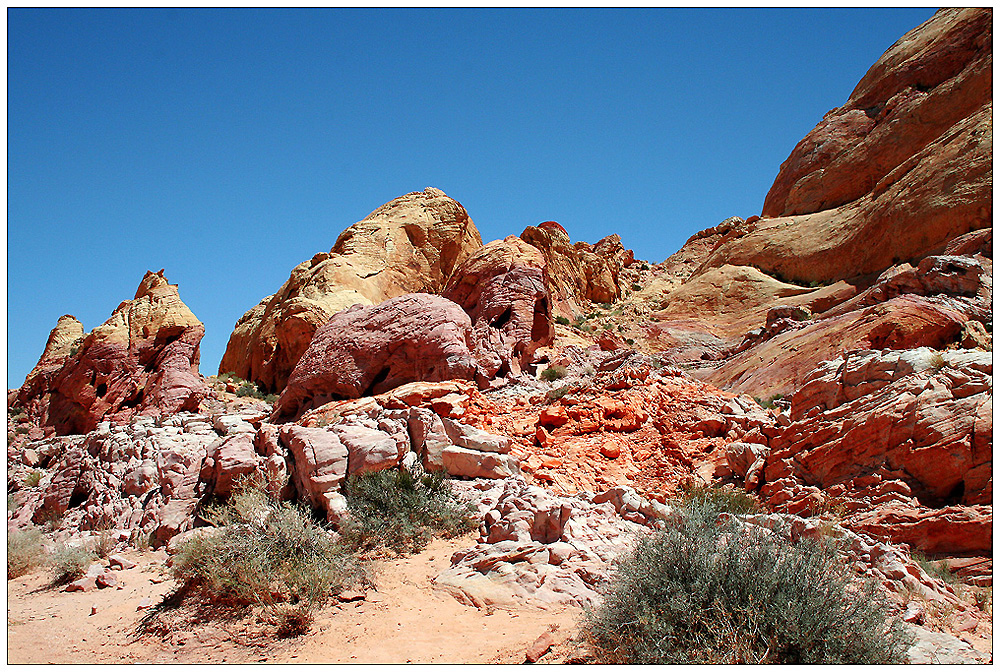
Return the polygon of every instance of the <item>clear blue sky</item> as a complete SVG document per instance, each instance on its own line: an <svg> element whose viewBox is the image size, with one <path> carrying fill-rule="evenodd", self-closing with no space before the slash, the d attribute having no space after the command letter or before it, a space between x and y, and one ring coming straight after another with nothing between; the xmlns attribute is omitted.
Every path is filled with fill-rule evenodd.
<svg viewBox="0 0 1000 672"><path fill-rule="evenodd" d="M131 298L144 272L164 268L186 303L206 325L201 371L214 374L233 326L242 313L282 285L294 265L332 246L339 232L394 196L435 185L464 204L487 242L548 219L561 222L574 240L593 241L616 232L638 257L658 263L678 249L691 234L729 217L757 214L782 161L825 112L841 105L872 63L903 34L931 16L934 10L303 10L8 10L8 387L20 386L60 314L74 314L88 331L105 321L120 301Z"/></svg>

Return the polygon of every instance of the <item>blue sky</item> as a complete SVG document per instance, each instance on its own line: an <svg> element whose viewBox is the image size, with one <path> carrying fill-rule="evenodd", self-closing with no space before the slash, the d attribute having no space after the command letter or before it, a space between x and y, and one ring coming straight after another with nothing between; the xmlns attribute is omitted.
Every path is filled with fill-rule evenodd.
<svg viewBox="0 0 1000 672"><path fill-rule="evenodd" d="M756 215L783 159L826 112L843 104L860 78L891 44L934 13L926 9L682 10L8 10L8 387L21 385L60 314L74 314L88 331L105 321L122 300L131 298L145 270L162 269L206 327L201 370L214 374L236 319L285 281L293 265L331 247L340 231L399 194L436 186L464 204L487 242L550 219L564 224L573 239L592 242L614 232L641 258L657 263L677 250L691 234L733 215Z"/></svg>

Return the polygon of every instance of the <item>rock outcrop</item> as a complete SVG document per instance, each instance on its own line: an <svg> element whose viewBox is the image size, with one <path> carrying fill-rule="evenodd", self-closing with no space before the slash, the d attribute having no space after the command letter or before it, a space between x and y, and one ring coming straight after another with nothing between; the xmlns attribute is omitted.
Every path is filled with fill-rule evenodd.
<svg viewBox="0 0 1000 672"><path fill-rule="evenodd" d="M899 543L908 543L929 553L983 552L992 549L992 356L974 350L937 352L928 348L900 351L855 351L821 365L809 375L805 384L792 396L790 413L774 426L746 439L770 446L762 463L740 475L773 509L793 513L816 513L835 508L847 517L845 525ZM747 459L730 460L730 470L739 473Z"/></svg>
<svg viewBox="0 0 1000 672"><path fill-rule="evenodd" d="M481 352L497 352L496 371L519 373L531 365L536 349L552 344L554 329L545 259L536 248L513 236L492 242L479 249L455 272L442 295L463 307L472 319L475 338Z"/></svg>
<svg viewBox="0 0 1000 672"><path fill-rule="evenodd" d="M333 400L358 398L382 393L406 383L418 381L471 380L485 380L497 370L483 370L474 353L472 322L460 306L439 296L417 293L394 298L375 306L356 306L337 313L317 331L311 343L293 371L275 407L275 418L290 419Z"/></svg>
<svg viewBox="0 0 1000 672"><path fill-rule="evenodd" d="M342 232L329 253L319 253L294 268L288 280L275 294L264 299L237 322L220 365L219 373L231 372L271 392L280 392L298 361L308 347L314 333L336 313L357 304L368 306L405 294L419 292L439 293L455 270L482 244L478 231L462 205L434 187L411 193L390 201Z"/></svg>
<svg viewBox="0 0 1000 672"><path fill-rule="evenodd" d="M827 282L880 273L891 265L934 253L957 236L992 225L992 11L987 8L966 9L944 8L893 45L865 75L845 105L831 112L792 150L765 201L762 217L749 232L718 245L705 262L705 266L749 265L802 282Z"/></svg>
<svg viewBox="0 0 1000 672"><path fill-rule="evenodd" d="M624 248L618 235L613 234L602 239L593 245L583 242L572 243L566 230L556 222L550 221L534 226L529 226L521 234L521 239L538 249L544 255L548 269L549 289L554 305L553 310L557 314L570 318L583 312L584 302L606 303L615 301L625 294L623 269L634 261L632 251Z"/></svg>
<svg viewBox="0 0 1000 672"><path fill-rule="evenodd" d="M176 285L170 285L161 272L146 274L131 301L123 301L104 324L85 335L79 322L70 316L63 316L51 333L43 355L14 398L14 403L23 408L43 426L50 427L60 434L77 434L90 432L104 419L124 419L136 413L166 414L196 409L207 391L198 371L199 345L204 333L203 325L180 299Z"/></svg>

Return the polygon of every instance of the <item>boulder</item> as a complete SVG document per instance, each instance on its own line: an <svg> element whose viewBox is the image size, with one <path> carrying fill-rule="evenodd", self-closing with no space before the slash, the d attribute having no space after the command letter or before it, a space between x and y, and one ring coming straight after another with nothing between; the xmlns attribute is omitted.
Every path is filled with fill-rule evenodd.
<svg viewBox="0 0 1000 672"><path fill-rule="evenodd" d="M41 425L54 427L58 434L82 434L94 430L102 420L122 421L139 412L158 415L196 409L208 391L198 372L199 346L205 328L180 299L176 285L168 284L162 270L158 273L147 272L131 301L122 302L106 323L83 336L81 324L69 316L63 316L51 334L42 357L16 395L15 403L25 409Z"/></svg>
<svg viewBox="0 0 1000 672"><path fill-rule="evenodd" d="M280 431L281 441L291 453L293 462L292 480L299 495L315 508L325 512L330 522L337 522L347 506L339 489L348 472L349 451L336 432L325 428L309 428L285 424Z"/></svg>
<svg viewBox="0 0 1000 672"><path fill-rule="evenodd" d="M281 419L294 418L331 400L364 397L383 393L405 383L417 381L443 381L453 379L486 379L471 348L473 341L472 324L468 315L456 304L442 297L419 293L401 296L373 307L358 306L339 312L321 327L296 367L275 406L274 417Z"/></svg>
<svg viewBox="0 0 1000 672"><path fill-rule="evenodd" d="M266 298L240 318L235 327L220 365L220 373L231 372L272 392L280 392L318 329L335 314L357 304L371 306L405 294L419 292L439 293L456 269L482 244L479 232L461 204L434 187L393 199L342 232L329 253L319 253L294 268L288 280L276 293Z"/></svg>

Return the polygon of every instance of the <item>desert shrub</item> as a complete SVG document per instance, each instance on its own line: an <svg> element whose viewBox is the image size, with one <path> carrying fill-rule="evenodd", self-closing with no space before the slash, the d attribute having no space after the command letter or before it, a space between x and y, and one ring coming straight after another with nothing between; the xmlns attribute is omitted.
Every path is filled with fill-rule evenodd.
<svg viewBox="0 0 1000 672"><path fill-rule="evenodd" d="M93 547L94 553L101 558L107 558L114 552L118 545L118 541L114 531L105 529L100 531L97 538L94 542Z"/></svg>
<svg viewBox="0 0 1000 672"><path fill-rule="evenodd" d="M903 663L909 643L901 622L887 619L887 604L878 587L871 582L858 585L831 545L804 540L796 545L767 530L743 531L732 519L720 526L710 512L692 504L673 525L639 540L633 551L619 560L600 608L587 614L583 629L598 663L656 664L713 663Z"/></svg>
<svg viewBox="0 0 1000 672"><path fill-rule="evenodd" d="M569 391L569 386L563 386L548 391L545 396L547 400L554 401L560 399L566 395Z"/></svg>
<svg viewBox="0 0 1000 672"><path fill-rule="evenodd" d="M625 338L625 343L630 346L636 345L635 344L635 340L632 338Z"/></svg>
<svg viewBox="0 0 1000 672"><path fill-rule="evenodd" d="M52 552L47 560L52 572L52 584L61 585L69 583L84 576L89 566L96 558L93 552L90 548L63 545Z"/></svg>
<svg viewBox="0 0 1000 672"><path fill-rule="evenodd" d="M8 532L7 551L8 579L13 579L28 573L44 560L43 536L41 531L33 527Z"/></svg>
<svg viewBox="0 0 1000 672"><path fill-rule="evenodd" d="M43 476L43 472L39 470L33 470L24 477L23 486L33 488L38 486Z"/></svg>
<svg viewBox="0 0 1000 672"><path fill-rule="evenodd" d="M640 267L640 268L642 271L646 271L650 270L649 264L644 262Z"/></svg>
<svg viewBox="0 0 1000 672"><path fill-rule="evenodd" d="M784 398L783 394L778 393L771 396L763 400L758 397L754 397L754 399L762 408L767 409L772 409L776 408L776 401Z"/></svg>
<svg viewBox="0 0 1000 672"><path fill-rule="evenodd" d="M633 283L631 286L633 292L638 292L642 289L641 285L637 283Z"/></svg>
<svg viewBox="0 0 1000 672"><path fill-rule="evenodd" d="M570 325L570 320L564 316L555 316L555 323L566 326Z"/></svg>
<svg viewBox="0 0 1000 672"><path fill-rule="evenodd" d="M551 382L563 378L567 375L567 367L555 365L557 366L551 366L542 371L540 375L543 380Z"/></svg>
<svg viewBox="0 0 1000 672"><path fill-rule="evenodd" d="M27 416L25 409L22 407L17 406L13 406L8 409L8 416L10 420L15 421L22 419Z"/></svg>
<svg viewBox="0 0 1000 672"><path fill-rule="evenodd" d="M912 554L912 558L923 570L928 576L939 579L949 584L954 585L960 583L960 579L952 573L944 562L932 560L922 553L918 551Z"/></svg>
<svg viewBox="0 0 1000 672"><path fill-rule="evenodd" d="M262 484L255 481L239 482L226 504L208 507L201 515L221 528L217 533L195 536L183 544L175 557L172 572L184 593L197 594L211 601L230 604L261 606L280 610L284 604L300 605L307 611L359 579L362 569L356 556L337 543L327 530L313 520L310 511L274 499L265 492Z"/></svg>
<svg viewBox="0 0 1000 672"><path fill-rule="evenodd" d="M426 473L416 464L413 468L388 469L349 477L346 486L346 497L351 515L341 528L342 542L364 550L383 549L397 554L421 551L435 534L447 537L459 536L476 528L471 506L456 499L444 472Z"/></svg>
<svg viewBox="0 0 1000 672"><path fill-rule="evenodd" d="M708 485L692 484L681 489L679 498L681 507L687 509L696 509L713 516L723 513L742 515L761 513L761 507L758 500L744 491L726 487L716 487Z"/></svg>

